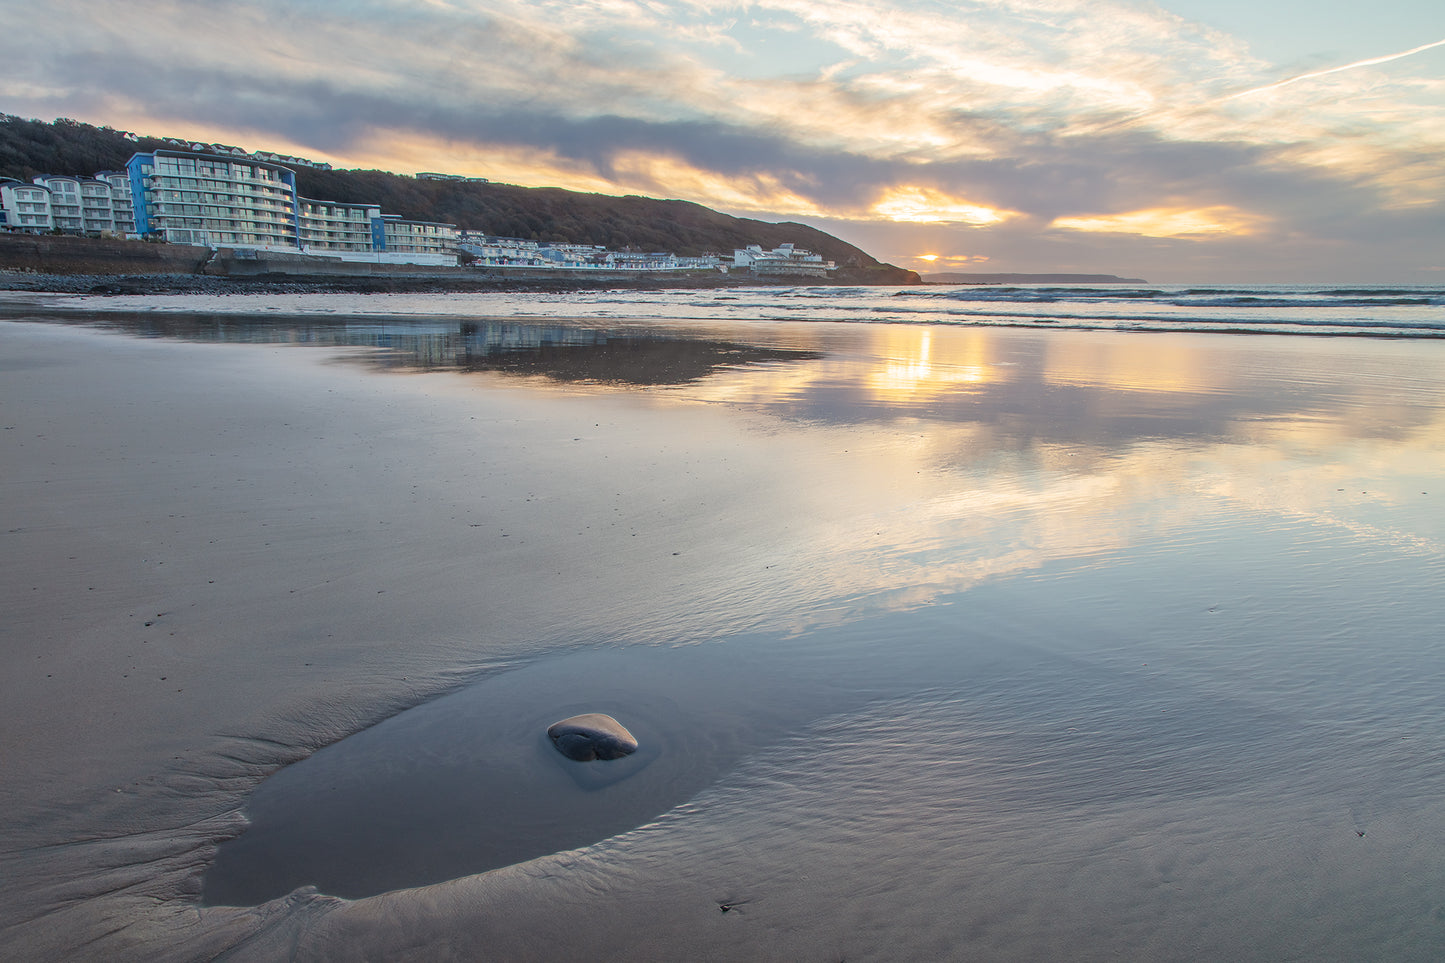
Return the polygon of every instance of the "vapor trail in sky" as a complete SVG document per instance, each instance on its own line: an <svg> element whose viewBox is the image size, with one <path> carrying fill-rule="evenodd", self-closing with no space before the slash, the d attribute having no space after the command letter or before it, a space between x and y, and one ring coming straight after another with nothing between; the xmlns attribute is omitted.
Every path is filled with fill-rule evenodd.
<svg viewBox="0 0 1445 963"><path fill-rule="evenodd" d="M1413 55L1436 47L1445 46L1445 38L1437 41L1419 46L1399 53L1363 60L1324 70L1306 73L1271 84L1237 93L1222 99L1229 100L1279 88L1299 82L1357 68L1385 63Z"/></svg>

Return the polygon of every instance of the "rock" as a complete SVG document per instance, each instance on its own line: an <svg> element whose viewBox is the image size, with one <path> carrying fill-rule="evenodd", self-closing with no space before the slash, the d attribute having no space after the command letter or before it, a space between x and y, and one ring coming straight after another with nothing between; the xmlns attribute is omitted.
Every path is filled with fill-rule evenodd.
<svg viewBox="0 0 1445 963"><path fill-rule="evenodd" d="M587 713L562 720L548 727L548 735L559 752L575 761L614 760L632 754L638 747L637 740L627 729L609 715L598 713Z"/></svg>

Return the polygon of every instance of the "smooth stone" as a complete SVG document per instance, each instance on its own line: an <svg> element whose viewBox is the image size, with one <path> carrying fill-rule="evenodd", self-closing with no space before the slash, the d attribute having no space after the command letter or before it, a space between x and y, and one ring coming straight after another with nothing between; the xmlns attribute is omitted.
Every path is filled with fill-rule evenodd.
<svg viewBox="0 0 1445 963"><path fill-rule="evenodd" d="M587 713L562 720L550 726L547 731L549 738L562 754L575 761L614 760L632 754L638 747L638 742L631 733L611 716L600 713Z"/></svg>

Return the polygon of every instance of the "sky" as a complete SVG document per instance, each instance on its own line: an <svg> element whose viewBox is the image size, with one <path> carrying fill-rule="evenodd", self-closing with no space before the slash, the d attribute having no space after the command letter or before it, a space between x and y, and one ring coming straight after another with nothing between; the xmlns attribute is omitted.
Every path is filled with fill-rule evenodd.
<svg viewBox="0 0 1445 963"><path fill-rule="evenodd" d="M735 3L680 0L266 0L0 1L0 112L49 120L62 116L125 130L297 154L345 167L461 173L509 183L688 199L740 216L805 222L856 244L880 259L922 272L1112 273L1163 282L1445 283L1445 4L1435 0L878 0L761 0Z"/></svg>

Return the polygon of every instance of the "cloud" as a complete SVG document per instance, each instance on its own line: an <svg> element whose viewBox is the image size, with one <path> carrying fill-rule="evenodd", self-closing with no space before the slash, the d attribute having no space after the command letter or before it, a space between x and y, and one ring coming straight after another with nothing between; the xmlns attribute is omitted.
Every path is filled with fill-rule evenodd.
<svg viewBox="0 0 1445 963"><path fill-rule="evenodd" d="M1438 45L1267 84L1274 67L1252 58L1240 41L1146 5L1111 0L763 0L728 6L691 0L489 0L326 2L132 0L123 18L96 0L56 0L26 34L0 35L0 109L37 116L73 116L137 129L287 150L354 167L414 162L412 169L455 169L522 182L682 197L740 212L834 220L854 232L871 223L971 232L969 249L939 252L1004 260L1031 238L1040 258L1054 256L1070 234L1133 257L1123 234L1220 251L1227 235L1243 250L1292 238L1345 239L1378 217L1438 213L1445 191L1444 83L1428 76L1384 76L1368 67Z"/></svg>
<svg viewBox="0 0 1445 963"><path fill-rule="evenodd" d="M1109 215L1062 217L1051 222L1050 228L1096 233L1124 233L1156 238L1197 237L1227 235L1235 237L1247 236L1257 232L1260 218L1224 204L1212 207L1195 209L1177 208L1152 208Z"/></svg>
<svg viewBox="0 0 1445 963"><path fill-rule="evenodd" d="M1013 216L1013 212L1002 211L969 202L965 199L949 196L939 191L913 186L899 186L889 191L883 198L872 205L869 212L897 221L927 223L947 222L980 225L995 224Z"/></svg>

